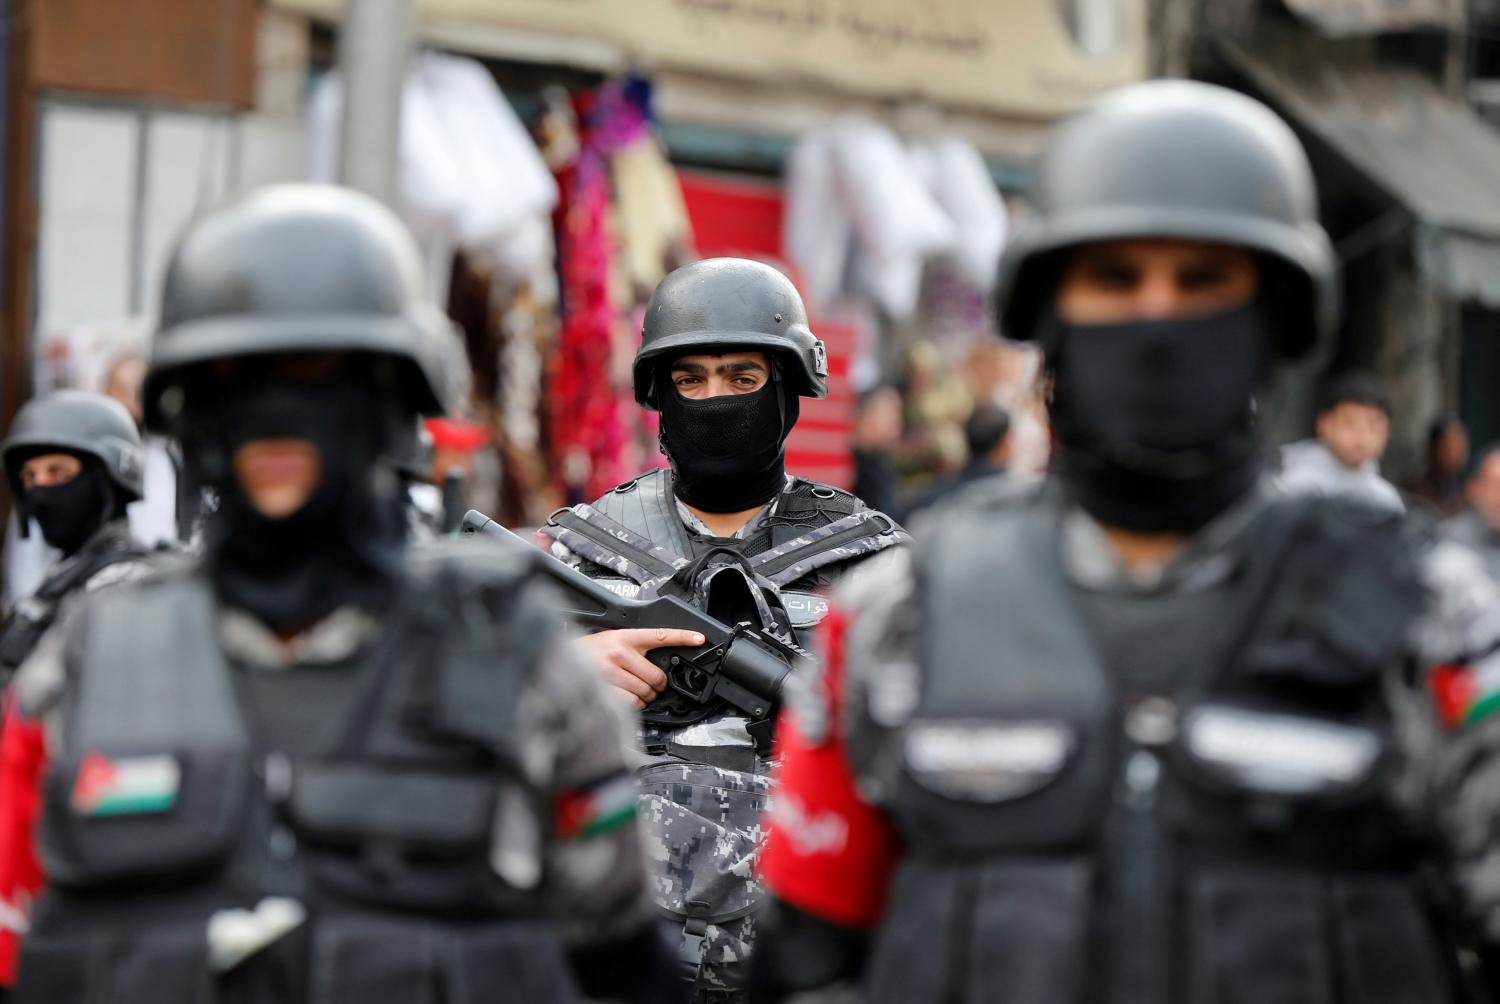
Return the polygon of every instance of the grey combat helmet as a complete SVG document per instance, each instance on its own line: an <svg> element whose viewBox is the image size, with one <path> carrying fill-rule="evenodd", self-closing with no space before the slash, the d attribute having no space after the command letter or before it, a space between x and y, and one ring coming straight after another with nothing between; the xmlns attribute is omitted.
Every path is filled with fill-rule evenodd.
<svg viewBox="0 0 1500 1004"><path fill-rule="evenodd" d="M21 470L28 458L51 452L65 452L95 459L117 490L118 497L125 502L139 500L143 493L143 450L141 436L127 408L105 395L76 390L59 390L27 402L17 414L0 449L0 457L13 497L21 497Z"/></svg>
<svg viewBox="0 0 1500 1004"><path fill-rule="evenodd" d="M185 373L197 364L233 356L308 351L349 350L388 356L399 362L404 400L419 414L441 414L447 394L444 339L450 334L449 322L425 294L420 256L408 231L388 209L362 194L328 185L294 184L268 187L207 215L190 228L177 245L167 269L160 319L142 395L148 428L162 428L175 420L183 405Z"/></svg>
<svg viewBox="0 0 1500 1004"><path fill-rule="evenodd" d="M633 378L636 401L650 410L659 410L658 374L663 363L692 352L717 353L733 348L764 351L772 357L789 390L799 396L822 398L827 394L827 365L825 345L811 332L803 302L791 281L775 268L754 260L713 257L674 270L656 287L645 310L641 342L634 360Z"/></svg>
<svg viewBox="0 0 1500 1004"><path fill-rule="evenodd" d="M1233 245L1259 252L1273 267L1270 283L1280 283L1275 300L1277 349L1286 358L1298 357L1331 332L1338 319L1338 288L1333 251L1319 220L1313 175L1305 153L1291 129L1267 107L1244 95L1216 86L1191 81L1153 81L1123 88L1065 122L1050 138L1034 171L1031 198L1037 214L1033 224L1019 233L1002 256L996 299L1000 328L1009 338L1035 339L1043 310L1053 294L1060 254L1081 243L1121 238L1172 237Z"/></svg>

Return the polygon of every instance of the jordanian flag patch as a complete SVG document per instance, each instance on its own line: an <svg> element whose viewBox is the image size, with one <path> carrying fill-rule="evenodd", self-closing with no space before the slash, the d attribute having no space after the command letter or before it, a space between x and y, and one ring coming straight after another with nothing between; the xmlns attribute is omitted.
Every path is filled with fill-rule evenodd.
<svg viewBox="0 0 1500 1004"><path fill-rule="evenodd" d="M564 793L556 802L555 823L558 836L563 840L591 838L629 824L635 816L637 791L634 777L629 774L620 774L587 788Z"/></svg>
<svg viewBox="0 0 1500 1004"><path fill-rule="evenodd" d="M112 758L91 752L84 757L76 776L71 796L71 805L76 814L87 817L103 817L168 812L176 803L180 789L181 771L177 758L168 755L158 755Z"/></svg>
<svg viewBox="0 0 1500 1004"><path fill-rule="evenodd" d="M1495 651L1474 663L1440 665L1431 672L1429 682L1438 714L1444 725L1451 729L1470 726L1500 710L1500 651Z"/></svg>

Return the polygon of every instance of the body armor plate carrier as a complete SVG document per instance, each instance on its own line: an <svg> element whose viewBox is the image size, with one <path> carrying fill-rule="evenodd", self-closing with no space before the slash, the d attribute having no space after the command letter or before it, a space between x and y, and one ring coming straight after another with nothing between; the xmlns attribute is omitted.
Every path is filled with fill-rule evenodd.
<svg viewBox="0 0 1500 1004"><path fill-rule="evenodd" d="M232 665L219 645L217 606L200 572L184 566L132 587L101 593L82 609L67 652L71 699L45 793L42 851L51 884L23 948L19 1001L206 1002L328 1004L484 1003L502 986L517 1000L572 1000L562 951L534 893L509 886L489 865L499 778L519 780L514 712L517 694L538 660L549 618L502 553L472 555L435 548L414 567L378 641L366 652L330 744L295 762L264 744L256 721L274 710L256 707L244 675L265 670ZM279 899L305 904L307 922L241 961L210 955L209 925L251 917ZM343 672L342 668L293 667L285 672Z"/></svg>
<svg viewBox="0 0 1500 1004"><path fill-rule="evenodd" d="M1113 637L1098 601L1066 578L1060 558L1060 507L1037 495L979 507L935 527L919 557L921 697L904 725L860 727L875 738L851 749L862 774L880 783L907 848L873 958L868 987L871 1001L1011 1001L1032 1004L1410 1004L1455 1000L1417 878L1421 852L1388 799L1395 757L1381 674L1399 664L1406 629L1422 602L1415 572L1397 533L1320 499L1266 501L1245 533L1209 618L1184 616L1191 589L1132 598L1156 606L1169 630L1191 633L1178 648L1190 654L1170 693L1140 694L1139 655Z"/></svg>

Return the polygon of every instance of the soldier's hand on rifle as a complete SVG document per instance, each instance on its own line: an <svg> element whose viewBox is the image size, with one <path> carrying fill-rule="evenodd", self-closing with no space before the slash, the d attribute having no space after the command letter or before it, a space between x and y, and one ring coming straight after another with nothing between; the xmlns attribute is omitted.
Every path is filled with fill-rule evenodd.
<svg viewBox="0 0 1500 1004"><path fill-rule="evenodd" d="M704 635L693 631L663 628L609 630L587 635L579 639L579 643L598 665L606 681L627 699L633 709L641 710L667 688L667 675L643 654L660 647L695 647L704 644Z"/></svg>

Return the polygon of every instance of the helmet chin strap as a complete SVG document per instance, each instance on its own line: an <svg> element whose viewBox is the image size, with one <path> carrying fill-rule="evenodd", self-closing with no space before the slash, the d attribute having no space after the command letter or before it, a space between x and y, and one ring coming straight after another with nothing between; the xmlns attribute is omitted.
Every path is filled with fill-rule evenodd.
<svg viewBox="0 0 1500 1004"><path fill-rule="evenodd" d="M777 391L775 395L777 402L781 429L780 436L780 442L784 445L791 431L787 416L787 400L789 393L787 386L781 378L779 367L773 360L771 380Z"/></svg>

